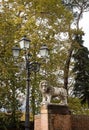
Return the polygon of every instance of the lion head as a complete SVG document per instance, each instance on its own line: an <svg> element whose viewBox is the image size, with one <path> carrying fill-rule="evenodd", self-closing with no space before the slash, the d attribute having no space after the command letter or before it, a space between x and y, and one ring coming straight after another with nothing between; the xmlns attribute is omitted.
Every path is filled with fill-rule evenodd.
<svg viewBox="0 0 89 130"><path fill-rule="evenodd" d="M39 85L39 88L42 93L46 93L48 88L48 82L46 80L42 80Z"/></svg>

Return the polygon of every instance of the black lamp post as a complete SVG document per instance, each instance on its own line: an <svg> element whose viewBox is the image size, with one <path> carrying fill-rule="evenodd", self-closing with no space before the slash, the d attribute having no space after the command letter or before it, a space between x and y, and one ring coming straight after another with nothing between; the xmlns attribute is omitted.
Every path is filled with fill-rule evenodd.
<svg viewBox="0 0 89 130"><path fill-rule="evenodd" d="M29 52L28 54L30 40L27 39L25 35L19 42L20 44L20 48L16 46L12 48L13 52L13 55L16 59L19 55L19 53L22 48L25 52L25 56L26 70L26 93L27 91L26 96L26 102L25 117L25 130L29 130L30 129L29 126L30 115L28 114L30 113L29 102L30 88L30 79L31 71L37 72L38 70L39 72L39 63L37 62L30 62L29 57ZM48 56L48 49L46 45L43 45L40 49L40 55L43 59L44 58Z"/></svg>

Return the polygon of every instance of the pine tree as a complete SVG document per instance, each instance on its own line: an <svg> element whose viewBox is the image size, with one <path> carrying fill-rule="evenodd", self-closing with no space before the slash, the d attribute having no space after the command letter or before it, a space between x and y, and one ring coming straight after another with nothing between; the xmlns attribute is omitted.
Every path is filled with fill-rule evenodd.
<svg viewBox="0 0 89 130"><path fill-rule="evenodd" d="M89 108L89 52L87 48L82 45L80 45L80 47L73 56L75 61L73 72L75 73L75 82L73 92L74 95L81 99L81 104L83 104L87 103Z"/></svg>

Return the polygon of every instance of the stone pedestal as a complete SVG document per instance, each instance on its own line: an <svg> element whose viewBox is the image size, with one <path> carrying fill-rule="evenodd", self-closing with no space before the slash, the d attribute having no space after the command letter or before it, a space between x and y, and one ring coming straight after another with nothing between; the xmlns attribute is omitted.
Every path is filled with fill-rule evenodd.
<svg viewBox="0 0 89 130"><path fill-rule="evenodd" d="M40 120L39 121L40 128L39 130L71 130L71 114L69 109L68 106L64 106L52 104L48 104L50 105L42 105L41 108ZM37 127L36 128L37 124L35 124L35 130L38 130Z"/></svg>
<svg viewBox="0 0 89 130"><path fill-rule="evenodd" d="M41 130L49 130L49 126L48 121L49 120L48 117L48 109L46 105L42 105L44 106L41 106Z"/></svg>

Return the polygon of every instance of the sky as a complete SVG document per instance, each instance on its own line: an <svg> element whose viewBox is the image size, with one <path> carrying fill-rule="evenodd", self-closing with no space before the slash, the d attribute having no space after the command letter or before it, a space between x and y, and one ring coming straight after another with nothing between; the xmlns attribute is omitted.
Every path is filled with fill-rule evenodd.
<svg viewBox="0 0 89 130"><path fill-rule="evenodd" d="M80 22L80 28L81 26L83 30L85 34L85 36L83 38L84 42L84 46L86 46L89 50L89 12L85 12L87 13L84 13L83 17Z"/></svg>

